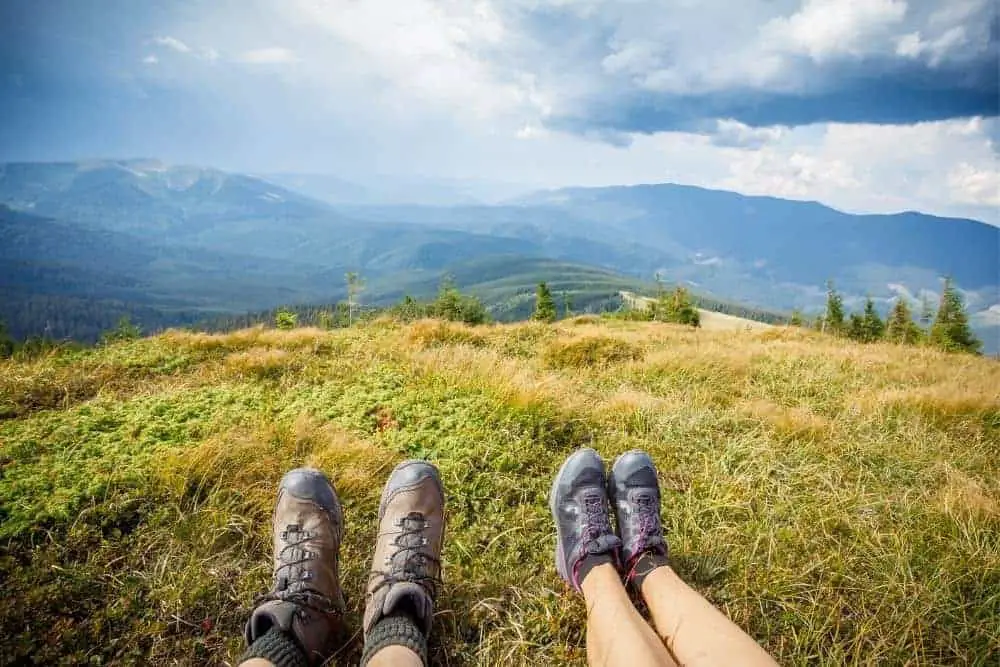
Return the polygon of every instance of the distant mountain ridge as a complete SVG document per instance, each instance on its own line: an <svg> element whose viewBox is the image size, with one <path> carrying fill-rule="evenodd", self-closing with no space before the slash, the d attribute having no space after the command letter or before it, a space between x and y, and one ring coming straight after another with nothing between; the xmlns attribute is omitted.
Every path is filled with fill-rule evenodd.
<svg viewBox="0 0 1000 667"><path fill-rule="evenodd" d="M899 266L923 267L951 276L970 289L1000 284L1000 229L980 221L914 213L851 215L819 203L746 195L677 184L657 184L600 188L571 188L539 193L518 200L519 206L546 207L570 214L575 219L613 225L656 242L678 243L701 257L737 258L748 263L767 262L762 268L776 279L822 281L846 267L875 263Z"/></svg>
<svg viewBox="0 0 1000 667"><path fill-rule="evenodd" d="M885 309L895 296L937 290L941 275L953 275L988 336L993 336L991 307L1000 302L1000 229L981 222L908 213L893 215L852 215L818 204L669 184L595 188L570 188L534 193L500 205L434 206L396 205L332 205L261 178L198 167L170 166L154 160L0 164L0 224L8 243L0 252L0 292L23 297L60 290L75 297L136 299L147 306L231 312L272 307L282 302L329 301L342 293L344 272L357 270L377 284L397 283L404 292L412 280L435 281L451 268L494 257L547 259L609 271L631 280L649 281L656 272L707 295L773 310L817 310L822 306L825 280L834 279L851 308L868 293Z"/></svg>
<svg viewBox="0 0 1000 667"><path fill-rule="evenodd" d="M217 220L280 215L286 219L330 213L329 206L319 201L256 178L209 168L166 165L154 160L95 160L78 163L10 163L0 165L0 204L37 215L83 223L120 231L182 233L189 228Z"/></svg>

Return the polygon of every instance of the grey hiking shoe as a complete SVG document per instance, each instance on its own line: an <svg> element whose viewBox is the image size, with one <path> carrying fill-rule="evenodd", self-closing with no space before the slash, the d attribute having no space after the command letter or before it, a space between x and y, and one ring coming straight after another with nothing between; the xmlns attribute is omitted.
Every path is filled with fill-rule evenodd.
<svg viewBox="0 0 1000 667"><path fill-rule="evenodd" d="M613 464L609 481L609 493L616 513L618 532L623 544L622 551L626 580L630 580L636 562L643 553L653 553L665 558L668 550L660 518L660 493L655 464L644 451L632 450L619 456Z"/></svg>
<svg viewBox="0 0 1000 667"><path fill-rule="evenodd" d="M579 576L580 565L588 555L608 554L617 564L621 542L612 529L609 513L604 466L604 462L594 449L584 448L574 453L563 463L552 484L549 504L556 524L557 536L555 555L556 567L560 576L576 590L580 590L581 580Z"/></svg>
<svg viewBox="0 0 1000 667"><path fill-rule="evenodd" d="M379 523L372 569L367 586L367 598L363 625L366 638L377 622L399 608L405 608L412 613L425 636L430 633L434 602L441 573L440 557L444 532L444 498L443 489L437 469L426 461L410 460L398 465L391 474L382 493L379 512Z"/></svg>
<svg viewBox="0 0 1000 667"><path fill-rule="evenodd" d="M320 470L300 468L289 472L281 479L273 519L274 572L272 590L260 599L245 628L245 636L248 646L275 626L294 638L311 664L320 664L328 655L329 643L340 623L344 607L344 601L339 580L339 552L343 531L342 508L332 485Z"/></svg>

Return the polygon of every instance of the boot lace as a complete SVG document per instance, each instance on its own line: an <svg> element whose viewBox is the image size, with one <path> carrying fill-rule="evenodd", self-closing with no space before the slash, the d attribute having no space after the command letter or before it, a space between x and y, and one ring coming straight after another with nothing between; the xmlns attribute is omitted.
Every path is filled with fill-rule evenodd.
<svg viewBox="0 0 1000 667"><path fill-rule="evenodd" d="M397 548L385 560L386 570L373 570L370 576L379 578L379 582L372 591L373 593L384 587L400 582L416 583L424 588L432 598L435 598L438 588L441 584L440 573L440 560L423 549L429 544L424 532L430 525L421 512L411 512L396 524L399 530L393 539L393 545Z"/></svg>
<svg viewBox="0 0 1000 667"><path fill-rule="evenodd" d="M663 531L659 516L659 507L652 494L644 493L637 495L634 499L636 532L633 539L634 550L636 557L644 552L657 548L661 549L664 544Z"/></svg>
<svg viewBox="0 0 1000 667"><path fill-rule="evenodd" d="M315 537L313 533L303 530L296 523L286 526L280 537L286 542L279 552L277 559L280 563L274 572L274 586L272 591L256 598L255 605L270 601L281 601L288 602L323 613L338 613L342 612L328 596L320 594L304 585L311 577L310 570L300 567L316 558L315 552L305 547L309 541Z"/></svg>
<svg viewBox="0 0 1000 667"><path fill-rule="evenodd" d="M604 497L584 497L584 512L585 516L584 527L587 539L584 541L587 543L597 540L608 533L610 529L610 525L608 511Z"/></svg>

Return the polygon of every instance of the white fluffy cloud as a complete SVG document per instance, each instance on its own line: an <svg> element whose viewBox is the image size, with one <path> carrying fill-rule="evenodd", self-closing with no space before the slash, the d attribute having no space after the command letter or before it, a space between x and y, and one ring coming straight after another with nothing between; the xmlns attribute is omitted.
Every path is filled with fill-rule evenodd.
<svg viewBox="0 0 1000 667"><path fill-rule="evenodd" d="M159 45L180 53L191 53L191 48L186 43L172 36L161 36L153 38L153 42Z"/></svg>
<svg viewBox="0 0 1000 667"><path fill-rule="evenodd" d="M948 173L947 182L952 198L957 201L965 203L1000 208L1000 175L995 162L992 166L978 167L963 161Z"/></svg>
<svg viewBox="0 0 1000 667"><path fill-rule="evenodd" d="M880 42L887 39L893 29L903 21L907 10L907 3L903 0L806 0L801 9L792 15L775 18L763 26L761 33L763 41L779 49L808 56L816 60L845 55L855 56L879 50Z"/></svg>
<svg viewBox="0 0 1000 667"><path fill-rule="evenodd" d="M363 2L348 0L294 0L290 5L326 34L348 66L359 67L389 82L403 93L433 105L450 107L458 115L469 114L486 118L532 103L532 82L527 74L520 81L507 81L498 75L493 63L482 52L503 49L510 36L499 14L490 2L411 0L401 3L390 0L367 0Z"/></svg>
<svg viewBox="0 0 1000 667"><path fill-rule="evenodd" d="M730 175L719 184L743 192L819 200L847 210L890 212L913 209L948 215L970 215L1000 223L1000 173L990 135L997 130L997 121L976 118L907 125L827 124L789 130L777 141L756 150L730 151Z"/></svg>
<svg viewBox="0 0 1000 667"><path fill-rule="evenodd" d="M787 133L788 128L780 127L752 127L732 119L717 119L715 132L711 135L715 145L748 148L756 148L764 146L779 140Z"/></svg>

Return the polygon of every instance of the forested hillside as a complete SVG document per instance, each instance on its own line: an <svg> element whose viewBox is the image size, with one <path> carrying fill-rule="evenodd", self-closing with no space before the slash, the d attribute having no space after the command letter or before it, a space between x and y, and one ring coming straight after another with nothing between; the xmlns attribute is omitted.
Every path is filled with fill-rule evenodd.
<svg viewBox="0 0 1000 667"><path fill-rule="evenodd" d="M818 313L823 307L825 281L835 279L848 305L859 308L867 295L884 317L896 297L937 299L942 275L950 275L961 289L988 349L1000 348L1000 325L990 313L1000 290L1000 229L982 223L908 213L892 216L852 216L821 205L672 185L557 190L494 206L332 206L258 178L203 168L171 166L149 160L0 165L0 293L4 295L0 316L18 336L47 334L91 339L105 323L127 312L147 330L219 315L265 311L281 305L330 304L345 299L344 274L354 271L367 279L369 303L380 305L433 292L446 274L482 297L500 320L523 317L533 285L543 279L587 311L624 289L641 291L659 273L668 283L685 285L706 301L740 304L748 311ZM56 303L66 303L66 314L53 313Z"/></svg>

